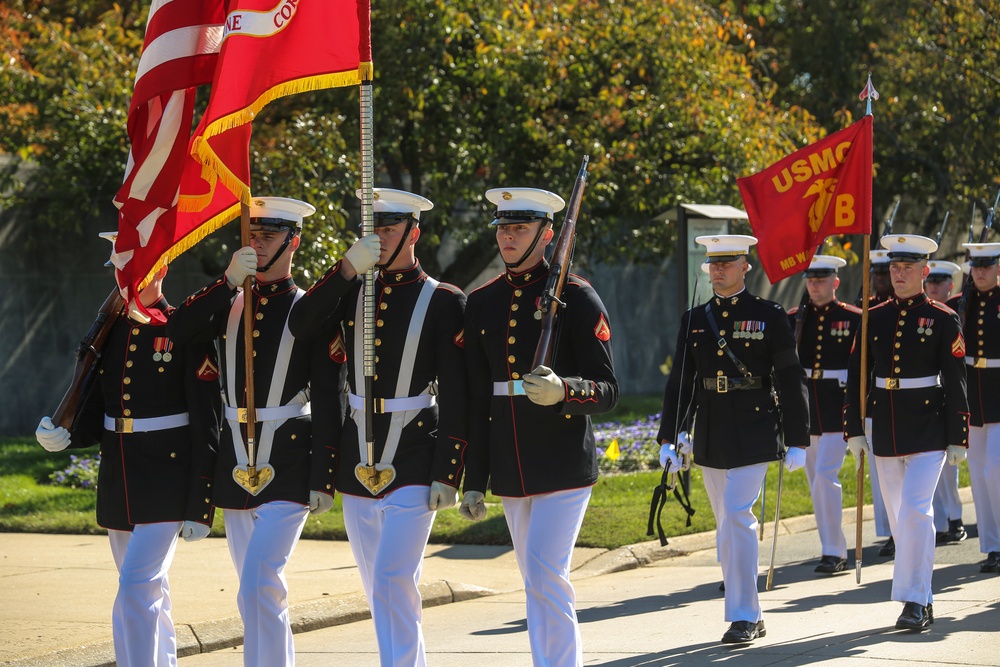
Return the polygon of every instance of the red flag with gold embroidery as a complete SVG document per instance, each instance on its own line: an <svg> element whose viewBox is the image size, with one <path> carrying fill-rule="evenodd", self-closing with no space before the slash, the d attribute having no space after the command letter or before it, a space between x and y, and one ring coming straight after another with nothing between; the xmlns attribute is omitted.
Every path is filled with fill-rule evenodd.
<svg viewBox="0 0 1000 667"><path fill-rule="evenodd" d="M753 233L758 239L757 249L764 270L772 284L807 268L819 244L828 236L844 234L869 234L871 230L872 168L872 116L865 116L862 120L817 142L795 152L759 173L737 180Z"/></svg>
<svg viewBox="0 0 1000 667"><path fill-rule="evenodd" d="M371 79L370 0L230 0L224 34L208 106L191 144L191 152L244 203L250 203L249 162L250 123L258 112L269 102L280 97L302 92L359 84L363 78Z"/></svg>

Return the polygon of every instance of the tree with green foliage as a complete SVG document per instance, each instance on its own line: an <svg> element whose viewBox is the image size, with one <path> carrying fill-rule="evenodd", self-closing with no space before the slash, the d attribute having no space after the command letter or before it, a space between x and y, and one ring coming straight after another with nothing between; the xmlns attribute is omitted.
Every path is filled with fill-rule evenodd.
<svg viewBox="0 0 1000 667"><path fill-rule="evenodd" d="M393 0L375 3L372 14L375 79L375 153L380 182L427 195L437 206L426 222L421 257L430 272L461 285L472 278L495 253L483 192L498 185L531 185L568 193L582 154L591 154L591 177L580 225L581 250L590 258L660 258L674 247L674 231L650 218L683 201L739 203L735 180L820 137L822 131L802 105L773 105L774 85L763 85L755 67L757 48L730 44L723 15L694 0L637 3L618 0L565 0L543 4L452 0ZM20 117L17 128L0 138L0 151L39 165L32 191L17 190L54 224L64 225L67 212L106 210L119 182L127 152L125 116L142 34L134 6L95 1L49 5L44 16L32 14L24 0L6 11L14 23L3 35L5 60L0 82L16 92L1 111L3 122ZM305 233L304 271L312 278L326 268L356 232L348 223L357 204L353 192L358 183L357 93L340 89L290 97L272 104L254 121L252 191L300 197L317 205L319 213ZM460 252L448 267L438 266L434 250L448 237Z"/></svg>

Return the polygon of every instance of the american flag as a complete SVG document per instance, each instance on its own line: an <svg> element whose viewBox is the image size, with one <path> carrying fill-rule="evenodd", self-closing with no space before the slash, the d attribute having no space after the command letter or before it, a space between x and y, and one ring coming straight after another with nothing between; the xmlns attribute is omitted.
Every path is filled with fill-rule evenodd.
<svg viewBox="0 0 1000 667"><path fill-rule="evenodd" d="M127 126L131 146L123 184L113 202L119 209L119 232L112 257L120 287L129 302L136 296L137 288L150 274L192 243L178 247L178 243L208 218L221 214L234 200L230 196L228 203L217 197L204 198L200 214L180 214L177 203L187 188L204 196L204 187L199 183L201 166L189 154L196 88L212 81L224 32L225 9L223 0L153 0L149 11L143 49L138 66Z"/></svg>

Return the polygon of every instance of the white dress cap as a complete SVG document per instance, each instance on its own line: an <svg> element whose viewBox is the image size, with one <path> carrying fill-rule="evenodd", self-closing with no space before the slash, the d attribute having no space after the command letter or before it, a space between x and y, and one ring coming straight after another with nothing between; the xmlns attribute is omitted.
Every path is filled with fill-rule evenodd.
<svg viewBox="0 0 1000 667"><path fill-rule="evenodd" d="M253 223L279 227L294 227L301 230L303 218L313 214L316 210L312 205L300 200L282 197L255 197L252 201L250 207L250 219L258 221Z"/></svg>
<svg viewBox="0 0 1000 667"><path fill-rule="evenodd" d="M731 261L741 255L747 255L751 246L755 245L758 241L756 237L745 235L707 235L696 237L695 242L706 247L707 263L726 261Z"/></svg>
<svg viewBox="0 0 1000 667"><path fill-rule="evenodd" d="M836 273L839 269L846 265L846 260L840 257L829 255L814 255L806 272L807 276L811 274L815 276L826 275Z"/></svg>
<svg viewBox="0 0 1000 667"><path fill-rule="evenodd" d="M928 260L929 276L949 276L956 279L962 272L962 268L953 262L940 260Z"/></svg>
<svg viewBox="0 0 1000 667"><path fill-rule="evenodd" d="M432 201L422 196L405 191L388 188L373 188L373 208L375 213L391 213L406 214L399 216L400 220L410 215L418 221L420 217L420 212L432 209L434 205ZM357 189L356 194L358 199L362 199L362 189Z"/></svg>
<svg viewBox="0 0 1000 667"><path fill-rule="evenodd" d="M99 233L99 237L109 241L112 245L112 252L111 250L112 258L115 254L114 245L117 239L118 233L117 231L107 231ZM104 266L113 266L113 262L111 258L106 262L105 262Z"/></svg>
<svg viewBox="0 0 1000 667"><path fill-rule="evenodd" d="M883 265L887 266L889 262L888 250L877 249L879 250L870 250L870 263L872 266L879 265Z"/></svg>
<svg viewBox="0 0 1000 667"><path fill-rule="evenodd" d="M924 236L914 235L893 234L884 236L880 240L880 244L888 251L889 261L918 261L927 258L938 249L938 244L933 240Z"/></svg>
<svg viewBox="0 0 1000 667"><path fill-rule="evenodd" d="M1000 256L1000 243L963 243L962 246L970 251L970 257L996 257Z"/></svg>
<svg viewBox="0 0 1000 667"><path fill-rule="evenodd" d="M565 206L565 200L557 194L542 189L521 187L495 188L486 191L486 198L496 206L495 218L491 225L508 224L542 218L552 220L555 213L562 210Z"/></svg>

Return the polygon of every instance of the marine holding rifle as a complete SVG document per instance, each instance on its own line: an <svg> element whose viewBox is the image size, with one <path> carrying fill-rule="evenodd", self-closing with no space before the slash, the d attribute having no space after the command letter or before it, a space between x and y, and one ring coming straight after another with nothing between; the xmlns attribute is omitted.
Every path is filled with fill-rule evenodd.
<svg viewBox="0 0 1000 667"><path fill-rule="evenodd" d="M681 468L674 445L679 443L685 455L688 427L693 420L693 457L702 468L705 485L717 524L717 554L723 570L725 594L725 620L731 624L721 639L725 643L748 643L766 634L757 590L758 558L757 520L752 506L760 494L769 462L783 459L787 471L803 467L810 438L804 373L796 353L794 335L781 305L748 293L743 279L751 267L746 256L757 238L741 235L698 236L694 241L705 246L714 295L707 303L688 310L681 319L672 368L665 388L661 422L657 438L661 445L661 460L671 471ZM780 412L772 393L772 389L780 402Z"/></svg>
<svg viewBox="0 0 1000 667"><path fill-rule="evenodd" d="M469 448L461 514L476 521L486 517L484 495L488 487L501 499L527 595L527 624L533 664L566 667L583 665L582 645L575 609L575 595L569 576L572 553L598 472L591 416L612 409L618 402L618 387L612 359L611 322L599 295L584 279L568 274L560 298L551 365L533 365L543 329L541 305L551 269L544 258L545 247L553 239L552 218L566 204L562 198L550 192L531 188L495 188L485 194L496 207L492 224L506 272L469 294L465 320L466 355L469 395ZM570 212L574 221L580 198L572 197ZM568 255L559 259L562 267L568 268Z"/></svg>
<svg viewBox="0 0 1000 667"><path fill-rule="evenodd" d="M332 508L335 461L334 439L340 429L340 412L322 409L312 416L311 399L321 402L335 395L342 362L331 345L336 335L332 328L307 339L293 338L286 323L293 304L303 295L291 276L292 259L300 244L303 218L316 210L306 202L280 197L257 197L250 206L249 243L235 252L225 274L187 299L170 320L168 331L179 343L219 341L225 401L224 421L213 490L214 504L223 508L228 547L239 579L237 602L244 627L244 665L270 667L295 664L284 571L311 511L315 515ZM251 319L245 320L244 300L250 299ZM250 290L238 290L249 282Z"/></svg>
<svg viewBox="0 0 1000 667"><path fill-rule="evenodd" d="M288 322L293 335L307 337L331 324L345 332L337 341L338 353L348 361L349 416L339 440L339 463L335 487L342 493L344 523L373 618L381 665L389 667L420 667L426 664L425 645L421 627L421 596L418 588L424 552L437 511L456 506L466 451L466 376L464 360L464 295L457 287L433 279L422 268L416 256L416 245L421 234L420 216L434 204L420 195L388 188L373 188L375 258L370 260L353 248L318 281L296 305ZM375 319L373 344L375 356L371 403L366 402L366 380L363 364L363 285L358 274L369 270L376 259L379 271L374 281ZM366 409L372 408L372 450L368 451Z"/></svg>
<svg viewBox="0 0 1000 667"><path fill-rule="evenodd" d="M219 440L219 373L214 347L210 344L181 345L167 335L167 324L175 312L162 294L162 285L168 267L161 267L138 297L153 319L132 308L129 314L120 314L120 305L110 307L105 324L109 329L95 367L97 382L83 404L70 431L44 416L35 437L48 452L101 444L97 492L97 523L106 529L120 581L111 616L116 663L123 667L164 667L177 664L176 636L172 619L168 577L179 535L189 542L208 536L214 513L210 496L216 448ZM114 242L115 233L104 233L105 237Z"/></svg>

